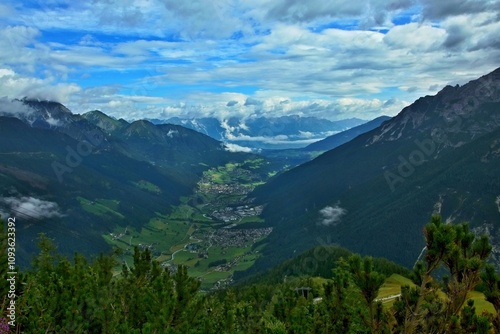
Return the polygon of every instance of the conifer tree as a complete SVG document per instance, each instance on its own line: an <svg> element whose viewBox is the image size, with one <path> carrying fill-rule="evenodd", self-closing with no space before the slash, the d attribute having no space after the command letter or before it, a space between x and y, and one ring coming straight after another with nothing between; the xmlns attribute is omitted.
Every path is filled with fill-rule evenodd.
<svg viewBox="0 0 500 334"><path fill-rule="evenodd" d="M497 274L493 265L487 265L481 276L484 288L484 293L487 301L491 302L495 309L496 315L493 321L493 325L497 333L500 332L500 275Z"/></svg>
<svg viewBox="0 0 500 334"><path fill-rule="evenodd" d="M383 314L381 303L375 301L380 288L385 281L385 277L381 274L373 270L373 261L371 257L362 258L357 254L350 257L349 260L350 267L353 278L354 284L359 288L368 308L369 319L365 319L365 322L373 333L383 333L386 326L385 316Z"/></svg>
<svg viewBox="0 0 500 334"><path fill-rule="evenodd" d="M401 299L405 306L403 311L401 302L397 303L395 316L398 321L397 330L409 334L421 331L443 333L459 325L458 319L461 310L467 300L468 293L474 289L479 282L481 269L485 267L485 262L491 251L491 246L487 237L483 236L477 239L466 224L444 224L440 215L432 216L430 223L425 226L424 231L427 252L425 258L425 264L419 263L414 270L415 283L421 284L413 289L407 288L403 289ZM442 265L448 270L449 277L441 283L435 281L431 274ZM447 293L444 301L438 297L437 292L441 287Z"/></svg>

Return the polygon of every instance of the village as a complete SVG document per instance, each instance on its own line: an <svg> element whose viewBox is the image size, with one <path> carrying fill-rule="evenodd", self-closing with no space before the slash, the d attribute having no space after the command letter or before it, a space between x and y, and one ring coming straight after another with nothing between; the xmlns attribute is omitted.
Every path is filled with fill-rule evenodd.
<svg viewBox="0 0 500 334"><path fill-rule="evenodd" d="M253 204L246 196L259 181L258 175L235 164L231 164L206 171L200 180L191 200L186 201L188 207L179 208L180 213L173 213L173 218L148 224L137 230L126 227L114 231L108 234L109 240L124 250L123 259L127 266L126 257L133 255L133 247L137 246L140 250L149 249L154 257L160 259L160 265L175 274L179 265L184 264L198 277L205 282L206 289L217 289L231 284L233 271L242 263L254 260L258 251L251 248L255 243L264 239L273 231L271 227L257 226L265 206ZM202 204L192 198L203 199ZM251 222L251 227L243 226ZM207 280L211 273L213 278Z"/></svg>
<svg viewBox="0 0 500 334"><path fill-rule="evenodd" d="M228 206L221 210L216 210L212 212L210 216L218 220L220 220L226 223L240 221L242 218L247 217L259 216L262 213L263 207L262 205L253 207L248 205L240 205L242 206L232 207Z"/></svg>
<svg viewBox="0 0 500 334"><path fill-rule="evenodd" d="M211 182L207 183L200 183L200 189L205 193L213 195L225 195L223 194L232 195L239 195L243 196L247 194L251 189L248 185L232 184L219 184Z"/></svg>
<svg viewBox="0 0 500 334"><path fill-rule="evenodd" d="M220 167L217 169L213 169L206 171L201 179L198 183L199 191L208 194L217 196L218 195L246 196L253 188L252 183L261 181L258 175L246 170L233 165L231 168L227 167Z"/></svg>
<svg viewBox="0 0 500 334"><path fill-rule="evenodd" d="M249 229L217 229L209 238L211 245L218 245L226 248L229 247L248 247L257 241L268 236L272 231L272 227L267 228Z"/></svg>

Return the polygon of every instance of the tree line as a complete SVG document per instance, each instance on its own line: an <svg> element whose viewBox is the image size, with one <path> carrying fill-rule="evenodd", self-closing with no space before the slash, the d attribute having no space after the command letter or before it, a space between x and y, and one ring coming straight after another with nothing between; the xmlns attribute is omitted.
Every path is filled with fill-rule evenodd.
<svg viewBox="0 0 500 334"><path fill-rule="evenodd" d="M19 271L16 282L16 327L9 330L14 333L271 333L489 333L500 332L500 277L487 261L492 248L488 238L475 236L466 224L444 224L439 216L433 216L424 229L427 250L422 261L418 262L408 275L415 285L402 287L401 294L390 307L383 305L377 296L389 272L377 271L372 258L354 254L340 258L332 268L328 279L309 276L292 277L280 282L254 282L208 293L200 291L200 281L188 275L186 267L179 266L175 272L162 268L147 249L134 248L133 266L124 265L120 273L113 272L117 264L115 256L102 254L91 260L77 253L71 260L58 254L53 242L42 234L39 239L39 254L34 257L31 269ZM2 316L7 314L9 283L6 279L7 271L6 234L1 233L0 272L3 278L0 282L0 309ZM478 314L469 293L479 288L493 305L497 313ZM446 272L438 278L437 271Z"/></svg>

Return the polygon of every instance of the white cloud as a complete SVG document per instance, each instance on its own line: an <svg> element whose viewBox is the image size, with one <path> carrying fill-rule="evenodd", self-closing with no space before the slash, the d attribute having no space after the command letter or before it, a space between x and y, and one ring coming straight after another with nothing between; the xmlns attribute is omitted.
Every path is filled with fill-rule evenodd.
<svg viewBox="0 0 500 334"><path fill-rule="evenodd" d="M31 114L35 111L30 107L28 106L21 101L17 100L12 100L7 97L0 97L0 116L26 116Z"/></svg>
<svg viewBox="0 0 500 334"><path fill-rule="evenodd" d="M52 100L63 103L68 102L71 95L80 91L81 89L78 85L69 83L56 83L54 78L40 79L33 77L20 75L9 69L0 69L0 82L0 96L7 96L11 98L22 98L24 97L37 98L45 100Z"/></svg>
<svg viewBox="0 0 500 334"><path fill-rule="evenodd" d="M0 17L9 24L0 27L0 96L52 99L66 103L75 113L98 109L117 117L131 119L173 116L215 116L222 119L234 116L242 118L264 115L277 116L290 114L311 115L333 119L349 117L373 118L382 114L393 115L420 96L435 92L448 83L463 83L497 68L500 54L499 2L486 0L439 2L428 0L375 0L364 2L326 1L268 0L164 1L105 0L96 2L73 2L58 7L51 1L35 7L10 1L0 7ZM65 40L46 33L54 30L70 32ZM391 20L399 15L412 22L397 25ZM82 78L90 78L89 82L81 83Z"/></svg>
<svg viewBox="0 0 500 334"><path fill-rule="evenodd" d="M53 127L56 127L60 125L61 124L60 120L52 118L53 117L50 117L46 119L46 122Z"/></svg>
<svg viewBox="0 0 500 334"><path fill-rule="evenodd" d="M321 220L320 220L319 224L326 226L330 226L338 224L341 220L342 216L344 216L347 212L345 209L340 207L338 203L334 206L327 206L320 210L319 212L321 216Z"/></svg>
<svg viewBox="0 0 500 334"><path fill-rule="evenodd" d="M251 21L244 16L245 8L233 1L221 0L210 1L196 0L186 2L171 0L136 1L128 0L106 0L100 1L66 2L66 6L54 6L48 2L42 4L37 8L23 7L16 14L21 22L38 27L40 29L66 29L76 26L81 30L91 32L100 31L110 34L123 34L125 30L128 35L151 36L163 37L173 32L187 38L216 37L221 37L231 36L235 29L240 30L247 30L251 28Z"/></svg>
<svg viewBox="0 0 500 334"><path fill-rule="evenodd" d="M242 152L249 153L253 151L252 148L242 146L232 143L225 143L224 146L227 151L232 152Z"/></svg>
<svg viewBox="0 0 500 334"><path fill-rule="evenodd" d="M410 23L405 25L393 27L386 35L384 38L384 42L392 48L401 48L416 53L424 53L439 50L439 49L445 40L446 36L446 31L441 28L437 28L430 25L415 23Z"/></svg>
<svg viewBox="0 0 500 334"><path fill-rule="evenodd" d="M23 197L8 197L0 198L0 202L6 204L15 216L21 215L20 218L27 219L33 218L36 219L41 219L61 217L64 215L60 211L58 204L54 202L46 201L37 198L25 196Z"/></svg>
<svg viewBox="0 0 500 334"><path fill-rule="evenodd" d="M34 72L36 66L37 57L42 54L43 54L44 50L35 46L37 37L40 37L40 32L36 29L32 27L22 26L10 26L4 27L0 26L0 63L6 66L17 67L29 72Z"/></svg>
<svg viewBox="0 0 500 334"><path fill-rule="evenodd" d="M325 138L326 137L334 133L316 133L314 138L308 138L304 139L301 135L296 136L278 135L273 136L259 135L252 136L241 134L234 134L230 132L226 132L224 136L227 140L234 142L249 142L265 144L271 145L290 144L301 146L305 146L312 143ZM271 129L263 129L262 134L271 133Z"/></svg>
<svg viewBox="0 0 500 334"><path fill-rule="evenodd" d="M175 136L179 134L179 131L175 130L169 130L167 134L167 135L169 138L173 138Z"/></svg>
<svg viewBox="0 0 500 334"><path fill-rule="evenodd" d="M311 132L307 131L300 131L299 129L299 137L306 138L314 138L315 136L315 134Z"/></svg>
<svg viewBox="0 0 500 334"><path fill-rule="evenodd" d="M15 75L15 72L10 69L0 68L0 77L11 77Z"/></svg>
<svg viewBox="0 0 500 334"><path fill-rule="evenodd" d="M242 121L236 125L241 131L246 129L245 119L265 116L268 117L277 117L290 115L311 116L333 120L337 120L355 117L368 120L381 115L393 116L410 103L396 99L387 100L352 98L296 100L293 94L285 96L283 92L276 92L277 96L271 92L257 94L245 105L249 97L242 94L203 94L188 96L184 99L176 101L166 98L118 94L117 90L103 87L103 89L84 90L82 94L76 94L68 105L73 112L80 113L97 109L117 118L123 117L129 120L148 118L168 119L175 116L189 119L204 117L214 117L222 121L222 126L229 135L236 131L235 125L231 126L227 121L234 116ZM238 101L229 106L227 105L228 101ZM408 87L401 87L402 91ZM195 99L199 103L192 103ZM426 93L428 85L425 89Z"/></svg>

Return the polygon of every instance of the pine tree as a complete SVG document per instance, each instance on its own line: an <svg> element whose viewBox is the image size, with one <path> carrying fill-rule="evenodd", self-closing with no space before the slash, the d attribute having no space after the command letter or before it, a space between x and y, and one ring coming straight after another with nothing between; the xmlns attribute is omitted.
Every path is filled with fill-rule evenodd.
<svg viewBox="0 0 500 334"><path fill-rule="evenodd" d="M404 312L400 301L396 306L395 318L399 321L396 327L398 331L410 334L421 331L443 333L459 326L459 314L467 299L468 293L476 287L480 279L480 273L492 249L487 237L483 236L477 239L466 224L460 224L456 225L443 223L440 216L433 216L430 222L426 225L424 230L427 252L425 258L425 264L419 263L415 268L414 273L415 283L420 284L416 289L405 288L400 300L404 302ZM447 279L440 283L433 280L432 273L441 266L447 268L449 275ZM444 301L438 297L437 292L441 287L445 291L447 297Z"/></svg>
<svg viewBox="0 0 500 334"><path fill-rule="evenodd" d="M369 319L364 319L372 333L379 333L384 332L387 325L387 322L382 309L381 303L375 301L381 287L385 280L384 276L373 270L373 261L371 257L362 258L356 254L349 258L349 262L354 284L359 288L368 308Z"/></svg>
<svg viewBox="0 0 500 334"><path fill-rule="evenodd" d="M484 288L485 288L484 293L487 301L493 304L496 312L496 315L493 321L493 325L498 334L500 331L500 276L495 271L495 267L492 265L487 265L481 276Z"/></svg>

